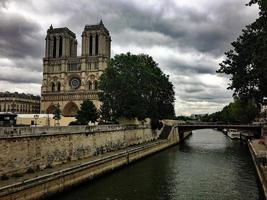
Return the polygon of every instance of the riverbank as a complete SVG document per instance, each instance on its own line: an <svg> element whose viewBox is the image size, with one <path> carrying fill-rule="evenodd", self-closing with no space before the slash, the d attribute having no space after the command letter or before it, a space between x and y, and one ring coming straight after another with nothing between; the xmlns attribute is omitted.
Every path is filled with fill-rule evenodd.
<svg viewBox="0 0 267 200"><path fill-rule="evenodd" d="M60 192L70 187L88 180L90 180L102 174L106 173L135 161L179 143L180 140L185 138L192 133L185 133L183 138L180 139L174 129L167 139L156 140L115 151L110 152L87 159L78 160L50 168L47 168L31 174L27 174L20 178L14 178L4 181L0 181L0 199L4 200L19 199L28 200L48 196L55 193Z"/></svg>
<svg viewBox="0 0 267 200"><path fill-rule="evenodd" d="M256 169L258 177L260 181L260 184L262 188L263 194L264 192L265 199L267 199L267 158L267 148L261 139L255 139L253 140L248 142L248 146L253 160L254 165Z"/></svg>
<svg viewBox="0 0 267 200"><path fill-rule="evenodd" d="M249 152L247 146L241 145L239 141L231 140L220 132L212 129L201 130L197 130L181 144L176 145L163 151L157 153L133 164L113 172L106 176L88 182L49 198L49 200L85 200L83 199L98 200L108 199L111 200L143 200L186 199L190 200L195 199L199 200L212 199L257 200L263 199L263 193L260 191L256 172Z"/></svg>

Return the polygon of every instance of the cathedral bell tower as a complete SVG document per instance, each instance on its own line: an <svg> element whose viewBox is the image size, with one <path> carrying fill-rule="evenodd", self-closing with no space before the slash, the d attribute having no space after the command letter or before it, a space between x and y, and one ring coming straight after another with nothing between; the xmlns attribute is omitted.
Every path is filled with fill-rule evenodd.
<svg viewBox="0 0 267 200"><path fill-rule="evenodd" d="M59 104L63 115L66 116L75 116L83 100L88 99L92 100L99 110L100 104L98 97L99 92L98 87L98 82L99 78L107 66L107 62L110 57L110 45L111 39L108 31L101 20L99 24L93 25L86 25L82 34L82 45L81 56L77 56L77 44L76 35L66 27L62 28L55 28L51 25L47 31L45 52L45 56L43 59L43 79L41 93L41 113L53 113L55 109L55 106Z"/></svg>

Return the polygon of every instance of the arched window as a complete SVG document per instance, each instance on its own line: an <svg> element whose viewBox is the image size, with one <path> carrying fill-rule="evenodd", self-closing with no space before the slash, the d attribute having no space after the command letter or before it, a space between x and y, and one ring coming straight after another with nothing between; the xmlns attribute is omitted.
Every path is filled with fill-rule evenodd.
<svg viewBox="0 0 267 200"><path fill-rule="evenodd" d="M90 90L94 89L92 87L92 83L93 82L89 81L89 90Z"/></svg>
<svg viewBox="0 0 267 200"><path fill-rule="evenodd" d="M54 37L53 40L53 58L56 58L56 37Z"/></svg>
<svg viewBox="0 0 267 200"><path fill-rule="evenodd" d="M96 80L94 83L94 90L98 90L98 82Z"/></svg>
<svg viewBox="0 0 267 200"><path fill-rule="evenodd" d="M62 36L59 36L59 57L62 57L62 51L63 47L62 44L63 46L63 41Z"/></svg>
<svg viewBox="0 0 267 200"><path fill-rule="evenodd" d="M51 87L51 91L54 92L55 90L55 83L52 83Z"/></svg>
<svg viewBox="0 0 267 200"><path fill-rule="evenodd" d="M89 40L89 54L91 57L92 53L92 49L93 45L92 47L93 39L92 35L90 35Z"/></svg>
<svg viewBox="0 0 267 200"><path fill-rule="evenodd" d="M71 58L72 56L72 47L73 43L72 45L72 40L70 40L69 47L69 54Z"/></svg>
<svg viewBox="0 0 267 200"><path fill-rule="evenodd" d="M95 55L98 55L98 48L99 38L98 34L96 34L95 43Z"/></svg>
<svg viewBox="0 0 267 200"><path fill-rule="evenodd" d="M57 84L57 91L60 91L61 89L61 85L59 81Z"/></svg>

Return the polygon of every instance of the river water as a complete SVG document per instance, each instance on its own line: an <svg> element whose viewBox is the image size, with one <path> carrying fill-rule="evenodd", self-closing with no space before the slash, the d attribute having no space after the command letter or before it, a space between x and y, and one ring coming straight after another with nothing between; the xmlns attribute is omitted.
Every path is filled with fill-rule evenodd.
<svg viewBox="0 0 267 200"><path fill-rule="evenodd" d="M72 189L72 190L53 197L52 199L61 200L160 200L196 200L200 199L211 200L229 199L238 200L263 199L262 193L259 190L256 174L248 149L245 145L241 145L239 141L233 141L217 130L206 129L194 131L192 135L183 143L156 154L134 164Z"/></svg>

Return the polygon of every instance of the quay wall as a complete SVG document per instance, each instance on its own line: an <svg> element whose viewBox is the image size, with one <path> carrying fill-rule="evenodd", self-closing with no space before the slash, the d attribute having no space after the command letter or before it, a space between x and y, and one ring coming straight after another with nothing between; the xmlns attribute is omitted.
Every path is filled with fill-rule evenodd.
<svg viewBox="0 0 267 200"><path fill-rule="evenodd" d="M10 200L14 199L23 200L29 200L41 198L48 196L55 193L60 192L72 186L80 183L94 178L104 173L106 173L124 165L126 165L134 161L162 150L176 144L180 141L189 136L191 132L184 133L183 138L179 138L177 134L179 130L173 128L168 138L164 140L158 140L143 144L136 147L135 146L127 148L122 151L113 153L98 159L85 163L48 174L44 176L34 178L30 180L25 181L1 188L0 189L0 199L5 200Z"/></svg>
<svg viewBox="0 0 267 200"><path fill-rule="evenodd" d="M144 143L157 139L158 135L156 131L151 130L150 126L146 125L136 125L132 126L126 125L111 125L107 126L99 126L91 127L85 126L57 127L47 128L43 127L31 128L16 128L15 130L10 128L0 129L0 177L7 176L18 175L25 172L34 170L40 170L46 168L50 168L56 165L63 164L70 161L79 160L107 152L109 152Z"/></svg>
<svg viewBox="0 0 267 200"><path fill-rule="evenodd" d="M256 151L253 146L251 142L252 141L248 141L248 146L250 153L252 157L253 162L258 176L261 187L262 190L264 195L265 199L267 199L267 183L266 178L264 174L263 166L257 161L260 156L261 155L257 155Z"/></svg>

